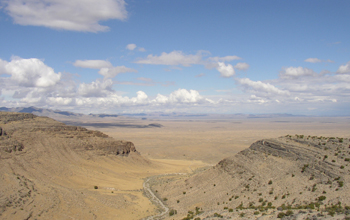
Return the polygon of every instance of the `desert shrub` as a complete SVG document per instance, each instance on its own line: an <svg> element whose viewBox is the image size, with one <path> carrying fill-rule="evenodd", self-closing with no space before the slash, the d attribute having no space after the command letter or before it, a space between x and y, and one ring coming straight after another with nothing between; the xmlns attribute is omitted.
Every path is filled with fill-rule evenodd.
<svg viewBox="0 0 350 220"><path fill-rule="evenodd" d="M340 165L340 169L344 169L344 168L343 164L341 167Z"/></svg>
<svg viewBox="0 0 350 220"><path fill-rule="evenodd" d="M259 211L255 211L254 214L255 215L259 215L261 213Z"/></svg>
<svg viewBox="0 0 350 220"><path fill-rule="evenodd" d="M286 216L290 216L294 214L293 211L289 210L288 210L285 215Z"/></svg>
<svg viewBox="0 0 350 220"><path fill-rule="evenodd" d="M317 188L316 189L316 184L314 184L312 190L312 192L315 192Z"/></svg>
<svg viewBox="0 0 350 220"><path fill-rule="evenodd" d="M173 209L169 211L169 216L174 216L172 215L177 214L177 210L173 210Z"/></svg>
<svg viewBox="0 0 350 220"><path fill-rule="evenodd" d="M283 194L282 199L285 199L286 196L284 195Z"/></svg>
<svg viewBox="0 0 350 220"><path fill-rule="evenodd" d="M186 193L184 190L183 194L185 195Z"/></svg>
<svg viewBox="0 0 350 220"><path fill-rule="evenodd" d="M310 164L304 164L304 165L301 172L304 172L305 170L309 165Z"/></svg>
<svg viewBox="0 0 350 220"><path fill-rule="evenodd" d="M343 181L338 181L338 185L339 187L343 187L343 183L344 185Z"/></svg>
<svg viewBox="0 0 350 220"><path fill-rule="evenodd" d="M98 186L94 186L94 189L98 189Z"/></svg>
<svg viewBox="0 0 350 220"><path fill-rule="evenodd" d="M235 208L238 209L242 210L243 208L243 204L242 201L240 205Z"/></svg>
<svg viewBox="0 0 350 220"><path fill-rule="evenodd" d="M163 201L167 201L168 200L165 196L165 198L163 198Z"/></svg>
<svg viewBox="0 0 350 220"><path fill-rule="evenodd" d="M231 208L227 211L232 212L233 212L233 209Z"/></svg>
<svg viewBox="0 0 350 220"><path fill-rule="evenodd" d="M263 202L263 198L261 198L260 197L259 202Z"/></svg>
<svg viewBox="0 0 350 220"><path fill-rule="evenodd" d="M350 161L350 158L345 158L344 162L345 161Z"/></svg>
<svg viewBox="0 0 350 220"><path fill-rule="evenodd" d="M239 214L240 217L244 217L245 216L245 212L244 214L243 212Z"/></svg>
<svg viewBox="0 0 350 220"><path fill-rule="evenodd" d="M228 207L224 207L224 211L226 209L228 209Z"/></svg>
<svg viewBox="0 0 350 220"><path fill-rule="evenodd" d="M197 217L193 220L202 220L198 217Z"/></svg>
<svg viewBox="0 0 350 220"><path fill-rule="evenodd" d="M324 196L320 196L319 198L318 196L318 201L323 201L327 198Z"/></svg>
<svg viewBox="0 0 350 220"><path fill-rule="evenodd" d="M272 184L272 180L271 179L268 183L270 186Z"/></svg>
<svg viewBox="0 0 350 220"><path fill-rule="evenodd" d="M282 218L286 215L285 214L284 212L280 212L277 216L277 218Z"/></svg>
<svg viewBox="0 0 350 220"><path fill-rule="evenodd" d="M177 203L181 202L179 201L181 200L177 200Z"/></svg>
<svg viewBox="0 0 350 220"><path fill-rule="evenodd" d="M224 218L223 217L223 216L217 213L214 213L214 217Z"/></svg>

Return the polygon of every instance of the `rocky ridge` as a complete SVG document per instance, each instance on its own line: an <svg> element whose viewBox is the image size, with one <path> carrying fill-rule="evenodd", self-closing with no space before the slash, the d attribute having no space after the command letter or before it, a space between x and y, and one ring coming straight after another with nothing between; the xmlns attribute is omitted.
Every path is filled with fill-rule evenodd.
<svg viewBox="0 0 350 220"><path fill-rule="evenodd" d="M322 137L298 135L292 136L287 136L274 139L261 140L254 143L247 149L240 152L234 156L223 160L213 167L189 177L163 177L153 181L152 189L156 194L170 209L168 219L216 219L220 217L227 219L275 219L279 217L286 219L312 219L313 215L318 219L341 218L350 217L350 188L348 184L350 180L350 143L348 138L328 137Z"/></svg>
<svg viewBox="0 0 350 220"><path fill-rule="evenodd" d="M115 207L123 207L128 203L123 199L123 194L115 195L113 199L108 196L104 196L90 190L94 189L93 183L100 182L112 176L119 175L108 168L99 168L101 163L128 166L133 163L148 163L138 153L133 143L128 141L116 140L98 131L92 131L82 127L70 126L46 117L41 117L26 113L0 112L0 219L66 219L70 218L83 219L96 219L99 212L101 216L105 211L100 211L93 205L95 201Z"/></svg>

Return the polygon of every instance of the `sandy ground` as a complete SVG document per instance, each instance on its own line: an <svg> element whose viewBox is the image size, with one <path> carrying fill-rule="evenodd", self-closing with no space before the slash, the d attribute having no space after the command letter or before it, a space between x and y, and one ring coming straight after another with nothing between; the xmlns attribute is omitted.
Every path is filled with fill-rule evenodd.
<svg viewBox="0 0 350 220"><path fill-rule="evenodd" d="M255 141L265 138L274 138L286 135L302 134L307 135L345 137L350 136L350 118L343 118L337 117L327 118L313 117L315 118L301 117L294 117L290 118L263 118L241 119L217 120L198 120L146 121L142 121L143 124L158 123L164 127L138 128L116 127L88 127L92 129L97 129L117 139L122 139L132 141L135 145L137 149L144 157L162 159L200 160L207 163L215 164L226 157L231 156L248 147Z"/></svg>

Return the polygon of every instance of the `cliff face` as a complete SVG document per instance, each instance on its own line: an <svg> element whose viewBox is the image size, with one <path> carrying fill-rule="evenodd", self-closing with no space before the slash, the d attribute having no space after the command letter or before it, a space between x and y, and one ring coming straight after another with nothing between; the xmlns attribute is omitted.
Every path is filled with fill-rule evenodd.
<svg viewBox="0 0 350 220"><path fill-rule="evenodd" d="M229 158L224 159L215 166L188 178L179 180L172 179L162 180L162 184L154 185L153 190L158 192L159 198L169 198L166 202L171 209L177 210L178 215L186 216L188 211L195 212L194 207L199 207L204 212L197 217L215 217L215 212L228 218L240 218L241 214L248 219L256 219L264 213L272 218L277 218L277 208L282 209L288 207L301 210L310 209L318 209L327 213L328 208L340 203L343 208L343 212L349 212L344 209L345 205L350 209L350 188L349 184L350 180L350 142L348 138L324 137L307 137L302 135L288 136L274 139L261 140L254 143L248 148ZM305 215L301 219L312 218Z"/></svg>

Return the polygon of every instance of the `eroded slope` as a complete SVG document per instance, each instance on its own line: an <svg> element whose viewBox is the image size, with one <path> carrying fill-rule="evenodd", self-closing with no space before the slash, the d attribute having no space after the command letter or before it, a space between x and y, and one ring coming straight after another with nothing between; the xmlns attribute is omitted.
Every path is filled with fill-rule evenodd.
<svg viewBox="0 0 350 220"><path fill-rule="evenodd" d="M226 218L241 218L252 219L260 217L264 214L264 218L276 218L279 213L289 208L295 208L294 215L299 215L300 219L307 218L310 213L303 213L306 208L325 211L319 218L325 218L335 210L350 214L350 210L346 210L345 206L350 204L350 189L348 184L350 179L350 152L349 139L344 138L306 137L302 135L263 140L256 142L249 148L232 157L222 160L214 167L188 178L161 178L154 182L153 191L157 193L158 197L163 199L170 209L175 210L171 214L171 219L181 219L188 215L207 219L211 219L222 215ZM340 202L342 208L338 207Z"/></svg>
<svg viewBox="0 0 350 220"><path fill-rule="evenodd" d="M0 112L0 219L124 219L139 219L153 212L151 203L142 194L142 178L147 169L151 170L157 167L140 156L131 142L115 140L98 131L91 131L81 127L69 126L46 117L40 117L30 114Z"/></svg>

